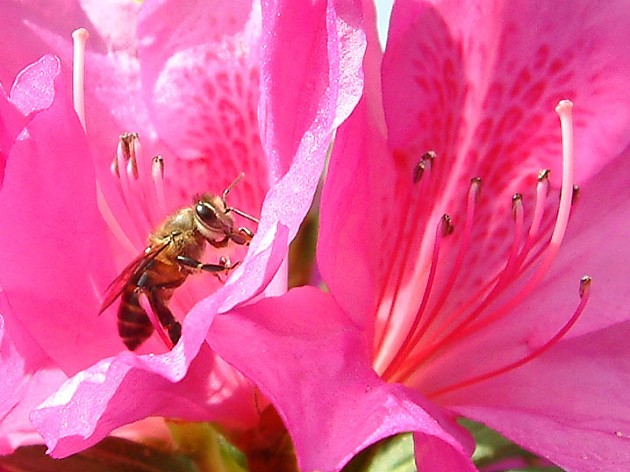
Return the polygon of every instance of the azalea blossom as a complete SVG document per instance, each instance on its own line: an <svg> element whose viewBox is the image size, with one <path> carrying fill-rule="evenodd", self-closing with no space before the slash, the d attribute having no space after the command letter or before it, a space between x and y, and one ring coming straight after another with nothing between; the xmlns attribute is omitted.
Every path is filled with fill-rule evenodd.
<svg viewBox="0 0 630 472"><path fill-rule="evenodd" d="M28 419L57 458L88 448L116 428L153 415L193 421L217 421L232 427L249 427L257 421L260 398L251 382L215 355L204 341L215 316L265 293L281 293L286 290L285 254L314 196L334 128L351 112L362 90L361 60L365 44L359 9L350 2L321 2L305 5L247 2L114 2L105 7L99 2L49 2L38 6L3 0L2 6L14 45L2 48L2 98L0 218L0 331L2 372L9 372L0 395L2 454L23 443L36 441ZM224 252L207 251L202 262L219 263L221 255L238 264L221 282L212 276L193 276L175 294L170 306L183 325L182 337L174 347L167 337L152 336L135 354L126 350L117 332L115 308L98 315L107 286L147 246L147 235L175 209L194 204L195 195L208 192L220 195L242 172L246 175L229 191L229 205L260 220L257 225L236 215L237 224L256 233L249 247L232 245ZM84 53L85 32L78 32L74 46L68 32L80 26L88 26L90 37Z"/></svg>
<svg viewBox="0 0 630 472"><path fill-rule="evenodd" d="M630 466L628 392L628 288L626 271L629 208L630 104L626 91L630 68L625 33L630 26L630 5L626 2L562 1L543 5L539 2L400 1L394 4L385 53L380 53L375 32L368 29L364 98L338 131L322 196L317 261L328 293L306 286L237 310L230 320L217 318L208 334L212 349L254 381L277 407L293 437L302 470L338 471L357 452L381 438L404 431L413 431L418 470L476 470L470 459L473 441L455 420L462 416L487 424L518 444L570 471L628 470ZM224 341L237 331L251 341L243 350ZM272 372L263 368L270 363L278 367Z"/></svg>

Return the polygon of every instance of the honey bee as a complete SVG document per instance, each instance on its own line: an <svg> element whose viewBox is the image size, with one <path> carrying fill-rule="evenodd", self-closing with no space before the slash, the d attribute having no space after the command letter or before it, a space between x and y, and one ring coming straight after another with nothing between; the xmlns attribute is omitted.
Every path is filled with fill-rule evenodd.
<svg viewBox="0 0 630 472"><path fill-rule="evenodd" d="M215 248L225 248L230 241L240 245L248 245L255 234L245 226L236 228L232 212L258 224L257 219L227 204L227 195L243 177L243 173L225 189L221 196L207 193L197 197L193 205L179 209L167 218L148 238L148 245L142 254L132 261L109 286L99 313L104 311L121 296L117 320L118 332L125 346L132 351L138 348L154 332L154 326L145 309L141 306L139 296L144 293L151 308L173 344L177 343L181 336L181 326L167 306L175 289L182 285L191 273L204 271L217 275L228 272L238 265L222 257L218 264L206 264L199 261L207 242Z"/></svg>

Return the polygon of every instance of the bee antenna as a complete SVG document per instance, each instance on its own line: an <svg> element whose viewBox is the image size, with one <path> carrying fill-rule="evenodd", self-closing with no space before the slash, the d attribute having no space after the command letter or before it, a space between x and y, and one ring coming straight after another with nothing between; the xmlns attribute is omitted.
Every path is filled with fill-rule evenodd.
<svg viewBox="0 0 630 472"><path fill-rule="evenodd" d="M253 222L258 224L260 222L259 219L252 216L247 213L243 212L243 211L233 207L226 207L226 213L231 212L232 212L241 216L242 217L247 219Z"/></svg>
<svg viewBox="0 0 630 472"><path fill-rule="evenodd" d="M222 201L225 207L225 213L232 212L255 223L259 224L259 219L256 218L236 208L228 206L226 199L229 192L244 178L245 174L244 172L241 172L235 180L223 191L222 196Z"/></svg>
<svg viewBox="0 0 630 472"><path fill-rule="evenodd" d="M243 179L245 175L242 171L237 178L223 191L222 196L222 200L225 206L227 207L226 199L229 192Z"/></svg>

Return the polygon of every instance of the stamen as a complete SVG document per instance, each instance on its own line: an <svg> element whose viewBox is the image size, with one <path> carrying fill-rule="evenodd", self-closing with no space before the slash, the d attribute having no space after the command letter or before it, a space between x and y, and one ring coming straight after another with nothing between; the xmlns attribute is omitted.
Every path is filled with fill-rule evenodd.
<svg viewBox="0 0 630 472"><path fill-rule="evenodd" d="M549 169L544 169L539 172L537 180L538 180L536 188L536 197L533 217L528 236L528 246L530 246L532 241L535 239L538 233L544 212L544 202L549 190Z"/></svg>
<svg viewBox="0 0 630 472"><path fill-rule="evenodd" d="M383 348L388 340L395 339L400 327L395 328L392 324L394 320L394 312L407 266L410 262L409 253L418 228L417 222L423 209L418 196L427 190L429 184L433 161L435 154L430 151L423 154L420 161L414 168L412 172L413 180L421 183L417 190L412 189L408 192L406 200L401 204L413 212L410 217L405 219L405 223L399 226L399 231L396 236L397 240L404 241L401 250L396 252L396 258L400 257L402 261L399 265L395 261L389 261L388 266L378 298L378 304L381 308L381 313L387 311L385 315L377 314L377 318L381 320L382 325L377 328L374 339L374 353L378 356L373 360L377 371L379 364L384 366L387 360L378 358L379 354L384 354L391 351ZM389 288L392 288L393 298L387 303L388 309L384 300ZM408 238L403 236L411 224L411 233ZM421 173L417 171L421 168Z"/></svg>
<svg viewBox="0 0 630 472"><path fill-rule="evenodd" d="M587 276L583 276L580 281L579 290L580 302L573 314L569 319L554 336L545 343L524 357L516 361L499 368L454 384L441 388L427 394L430 399L446 393L478 383L500 375L520 367L525 364L538 357L562 339L575 324L583 312L590 296L590 289L592 281L591 277Z"/></svg>
<svg viewBox="0 0 630 472"><path fill-rule="evenodd" d="M572 103L567 100L562 100L555 109L560 116L562 135L563 165L562 170L562 182L560 204L556 221L551 238L544 255L543 260L531 278L519 292L503 305L474 326L469 327L468 334L475 332L509 313L529 295L547 273L558 252L568 224L573 191L574 165L574 146L572 114Z"/></svg>
<svg viewBox="0 0 630 472"><path fill-rule="evenodd" d="M431 166L437 154L433 151L429 151L424 153L419 161L414 168L412 176L413 178L413 183L418 183L421 179L427 164Z"/></svg>
<svg viewBox="0 0 630 472"><path fill-rule="evenodd" d="M118 159L115 157L110 165L110 169L112 176L118 179L120 176L119 168L118 163Z"/></svg>
<svg viewBox="0 0 630 472"><path fill-rule="evenodd" d="M127 162L127 169L126 167L128 178L131 180L136 180L139 178L137 161L135 157L135 153L132 153L131 157Z"/></svg>
<svg viewBox="0 0 630 472"><path fill-rule="evenodd" d="M475 210L481 189L481 179L477 177L471 179L471 183L468 194L465 220L460 245L456 259L450 274L443 285L443 289L431 311L431 315L425 322L411 342L413 346L417 345L422 337L427 331L442 308L458 277L466 254L469 246L470 237L472 233L472 227L474 220Z"/></svg>
<svg viewBox="0 0 630 472"><path fill-rule="evenodd" d="M147 235L153 228L152 212L147 199L142 188L142 181L139 171L138 161L140 157L141 149L139 142L139 137L137 133L122 133L120 136L114 161L110 167L112 174L118 178L116 180L120 185L119 189L126 208L134 224L134 228L140 241L144 241Z"/></svg>
<svg viewBox="0 0 630 472"><path fill-rule="evenodd" d="M436 228L436 234L434 242L430 268L419 309L414 317L413 322L404 339L398 348L396 354L383 373L383 378L388 379L392 373L396 371L407 355L413 348L412 339L416 333L423 315L427 306L429 298L435 278L438 264L442 238L452 234L454 230L454 226L452 223L451 218L448 214L444 214L441 218Z"/></svg>
<svg viewBox="0 0 630 472"><path fill-rule="evenodd" d="M162 215L165 215L167 211L166 200L164 189L164 161L161 156L157 155L152 160L151 174L153 183L153 187L156 194L159 210Z"/></svg>
<svg viewBox="0 0 630 472"><path fill-rule="evenodd" d="M131 200L132 202L129 180L130 175L127 171L127 164L131 157L131 151L132 145L130 141L138 137L132 133L122 133L120 137L117 148L116 155L116 167L122 191L122 195L128 210L133 214L131 211ZM125 169L125 172L120 172L121 169Z"/></svg>
<svg viewBox="0 0 630 472"><path fill-rule="evenodd" d="M97 204L103 218L114 236L122 245L125 250L130 254L134 256L137 255L138 249L131 241L123 229L122 229L108 204L99 182L97 182Z"/></svg>
<svg viewBox="0 0 630 472"><path fill-rule="evenodd" d="M519 252L520 245L523 240L524 228L524 213L522 199L522 194L517 193L512 196L512 215L515 222L515 230L511 248L505 268L503 272L506 276L510 276L515 268L515 262L517 261Z"/></svg>
<svg viewBox="0 0 630 472"><path fill-rule="evenodd" d="M466 207L466 218L461 241L455 262L452 269L443 286L442 293L438 296L435 304L431 309L429 316L418 330L409 344L412 348L411 352L419 345L422 338L429 330L454 287L460 273L463 262L469 246L473 223L475 219L475 211L481 190L481 180L478 176L470 180L470 187ZM395 373L396 377L390 380L401 381L414 372L412 365L417 365L424 359L427 352L431 352L432 346L427 350L422 350L407 359L404 367ZM452 315L441 325L451 327L461 317L462 312L452 313ZM481 296L496 279L491 281L476 294L472 297L471 302ZM466 307L471 303L464 303ZM420 359L416 363L414 359Z"/></svg>
<svg viewBox="0 0 630 472"><path fill-rule="evenodd" d="M518 256L517 273L512 270L508 278L508 264L492 281L471 299L473 303L481 297L481 302L467 315L463 317L470 304L466 303L449 318L453 323L445 323L453 328L442 337L438 337L430 345L422 347L421 351L414 354L411 359L407 359L408 364L417 365L455 341L471 335L511 313L535 288L547 273L558 251L566 230L570 210L573 191L574 159L573 149L574 145L571 112L572 104L568 101L561 101L556 110L560 117L562 129L563 149L562 182L560 204L551 239L546 248L540 250L543 260L530 279L515 295L493 311L482 318L478 318L504 288L508 284L513 282L522 269L518 269L524 260L529 247ZM523 223L519 223L522 206L519 198L516 199L515 214L518 228ZM401 378L401 372L396 372L396 382L413 373L408 370ZM514 241L520 241L522 230L517 229ZM514 244L509 259L514 259ZM525 266L539 259L538 255ZM542 173L543 180L546 178L546 173Z"/></svg>
<svg viewBox="0 0 630 472"><path fill-rule="evenodd" d="M572 204L576 204L579 198L580 189L578 185L573 185Z"/></svg>
<svg viewBox="0 0 630 472"><path fill-rule="evenodd" d="M73 105L84 131L86 131L85 106L84 81L85 59L85 49L87 40L89 36L87 29L83 28L79 28L72 33L73 43Z"/></svg>

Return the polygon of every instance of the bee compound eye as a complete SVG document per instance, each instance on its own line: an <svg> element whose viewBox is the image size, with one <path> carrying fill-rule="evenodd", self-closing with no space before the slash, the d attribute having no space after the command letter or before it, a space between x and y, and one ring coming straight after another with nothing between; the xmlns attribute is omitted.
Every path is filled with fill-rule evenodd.
<svg viewBox="0 0 630 472"><path fill-rule="evenodd" d="M202 222L206 225L213 228L219 226L218 217L216 211L212 206L208 204L203 202L198 202L195 209L196 213Z"/></svg>

